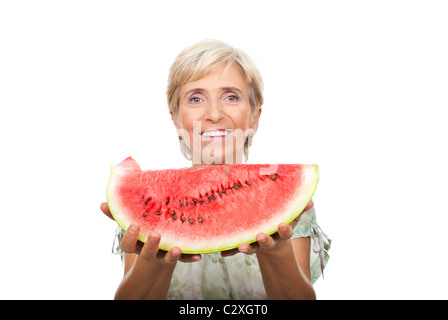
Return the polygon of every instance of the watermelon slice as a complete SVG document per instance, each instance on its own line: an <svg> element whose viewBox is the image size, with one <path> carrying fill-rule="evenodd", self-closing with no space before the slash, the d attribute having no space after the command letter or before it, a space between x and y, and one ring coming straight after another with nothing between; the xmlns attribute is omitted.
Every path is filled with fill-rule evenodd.
<svg viewBox="0 0 448 320"><path fill-rule="evenodd" d="M289 223L301 213L313 196L318 182L318 165L282 164L273 166L249 164L219 165L190 168L148 171L142 171L136 161L129 157L117 165L113 165L107 191L107 197L109 208L116 222L126 231L132 222L140 225L139 241L145 242L150 231L158 231L161 235L160 249L169 251L174 246L180 247L183 253L204 253L227 250L238 247L242 243L251 243L256 241L256 234L263 232L269 235L275 233L280 222ZM267 169L273 167L277 170L266 175Z"/></svg>

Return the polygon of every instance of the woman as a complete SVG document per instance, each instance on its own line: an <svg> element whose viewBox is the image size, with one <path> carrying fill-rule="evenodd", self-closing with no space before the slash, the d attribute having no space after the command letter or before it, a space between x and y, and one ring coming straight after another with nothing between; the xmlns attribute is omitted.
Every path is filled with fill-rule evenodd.
<svg viewBox="0 0 448 320"><path fill-rule="evenodd" d="M139 225L131 225L127 231L120 234L118 251L124 252L124 277L116 292L115 299L316 299L312 284L320 275L328 259L329 240L320 230L316 222L312 200L300 216L290 224L280 223L277 233L271 236L261 233L257 235L255 244L242 244L236 249L220 253L183 255L180 248L174 247L168 252L158 250L161 235L156 232L150 234L145 244L138 241ZM257 130L263 102L263 84L261 76L251 59L244 53L220 41L208 40L197 43L181 52L170 69L168 88L168 105L172 120L178 132L182 152L192 163L192 167L215 164L241 163L243 153L247 161L249 147L253 136ZM104 213L111 216L106 203L102 203L101 208Z"/></svg>

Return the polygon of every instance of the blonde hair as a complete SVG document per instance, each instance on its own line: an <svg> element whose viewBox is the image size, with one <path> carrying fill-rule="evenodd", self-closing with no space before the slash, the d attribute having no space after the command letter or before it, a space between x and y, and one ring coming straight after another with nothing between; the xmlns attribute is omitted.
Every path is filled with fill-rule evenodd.
<svg viewBox="0 0 448 320"><path fill-rule="evenodd" d="M176 58L170 69L167 91L167 99L169 111L176 115L179 107L180 90L183 85L189 82L198 80L204 76L209 72L224 65L227 67L235 66L241 73L248 86L249 98L252 114L260 108L264 101L263 96L263 81L260 73L252 59L242 51L231 46L224 42L217 40L203 40L183 50ZM247 162L248 149L252 141L251 136L245 141L244 152ZM191 156L186 155L182 152L188 160Z"/></svg>

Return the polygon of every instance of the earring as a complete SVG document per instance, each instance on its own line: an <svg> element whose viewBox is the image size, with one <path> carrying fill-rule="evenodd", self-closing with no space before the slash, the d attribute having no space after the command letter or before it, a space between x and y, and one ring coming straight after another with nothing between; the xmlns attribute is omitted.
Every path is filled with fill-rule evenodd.
<svg viewBox="0 0 448 320"><path fill-rule="evenodd" d="M188 146L182 136L179 135L178 137L179 139L181 152L186 159L188 160L192 160L191 152Z"/></svg>
<svg viewBox="0 0 448 320"><path fill-rule="evenodd" d="M247 137L247 141L246 144L247 142L247 146L251 146L252 145L253 135L248 135Z"/></svg>

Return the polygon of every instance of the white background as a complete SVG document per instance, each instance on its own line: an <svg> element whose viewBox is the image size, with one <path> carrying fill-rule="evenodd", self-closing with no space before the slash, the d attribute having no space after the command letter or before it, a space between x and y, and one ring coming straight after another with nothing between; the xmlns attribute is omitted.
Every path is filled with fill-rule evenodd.
<svg viewBox="0 0 448 320"><path fill-rule="evenodd" d="M448 219L447 119L448 95L448 7L445 1L246 1L1 1L0 6L0 216L0 299L111 299L121 279L122 269L119 257L110 253L116 224L102 215L98 206L103 202L111 165L131 155L146 169L180 168L190 164L180 155L176 132L169 116L165 95L168 70L176 55L187 46L206 38L220 39L246 51L256 62L265 80L265 101L259 128L250 151L249 163L316 163L320 165L320 182L314 198L319 225L334 241L324 279L314 284L319 299L447 299L447 279L446 230Z"/></svg>

